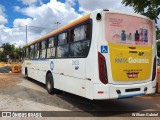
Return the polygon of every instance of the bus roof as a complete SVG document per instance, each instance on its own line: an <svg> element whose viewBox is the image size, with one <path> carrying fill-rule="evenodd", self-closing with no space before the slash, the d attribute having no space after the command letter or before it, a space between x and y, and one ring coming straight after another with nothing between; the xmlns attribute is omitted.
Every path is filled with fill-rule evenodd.
<svg viewBox="0 0 160 120"><path fill-rule="evenodd" d="M70 23L65 26L62 27L58 29L53 31L50 33L46 35L31 42L29 42L29 43L24 45L23 47L26 47L37 42L39 42L53 36L54 35L67 29L72 27L73 26L85 21L89 19L90 18L90 14L88 14Z"/></svg>

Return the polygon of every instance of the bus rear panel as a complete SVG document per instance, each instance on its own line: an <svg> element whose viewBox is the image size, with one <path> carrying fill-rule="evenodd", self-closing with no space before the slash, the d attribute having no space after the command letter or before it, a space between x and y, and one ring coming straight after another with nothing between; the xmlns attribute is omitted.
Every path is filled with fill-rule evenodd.
<svg viewBox="0 0 160 120"><path fill-rule="evenodd" d="M144 16L131 14L106 11L101 13L103 15L102 20L103 24L102 24L104 31L104 36L102 40L98 42L99 51L98 52L98 61L99 77L99 81L101 81L101 84L95 84L94 86L95 91L94 94L96 94L94 99L104 99L109 98L107 99L120 98L125 98L148 94L154 93L156 88L156 54L155 35L154 22Z"/></svg>

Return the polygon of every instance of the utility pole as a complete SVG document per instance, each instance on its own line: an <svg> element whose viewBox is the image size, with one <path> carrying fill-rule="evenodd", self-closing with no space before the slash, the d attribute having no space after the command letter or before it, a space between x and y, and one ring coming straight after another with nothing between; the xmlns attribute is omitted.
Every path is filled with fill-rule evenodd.
<svg viewBox="0 0 160 120"><path fill-rule="evenodd" d="M28 43L27 36L27 24L26 27L26 45Z"/></svg>
<svg viewBox="0 0 160 120"><path fill-rule="evenodd" d="M57 21L57 22L54 23L57 24L57 28L58 30L58 25L61 24L61 23Z"/></svg>

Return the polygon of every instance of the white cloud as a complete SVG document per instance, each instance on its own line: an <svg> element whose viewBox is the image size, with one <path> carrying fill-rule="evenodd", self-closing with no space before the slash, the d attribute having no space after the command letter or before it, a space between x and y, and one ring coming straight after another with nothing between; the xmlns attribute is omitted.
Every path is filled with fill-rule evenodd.
<svg viewBox="0 0 160 120"><path fill-rule="evenodd" d="M5 27L4 29L0 31L0 45L4 44L2 43L7 43L8 42L12 44L15 43L19 45L25 44L24 43L24 38L21 36L25 36L24 31L25 30L20 29L23 31L18 30L18 28L13 29Z"/></svg>
<svg viewBox="0 0 160 120"><path fill-rule="evenodd" d="M78 2L78 0L66 0L66 3L72 6L73 6L77 3L75 2Z"/></svg>
<svg viewBox="0 0 160 120"><path fill-rule="evenodd" d="M15 6L13 7L15 11L20 11L21 7L20 9L20 6Z"/></svg>
<svg viewBox="0 0 160 120"><path fill-rule="evenodd" d="M130 7L125 7L125 6L121 4L121 0L79 0L80 7L80 11L88 12L98 9L109 9L109 10L111 9L124 11L133 12L133 9Z"/></svg>
<svg viewBox="0 0 160 120"><path fill-rule="evenodd" d="M7 34L3 34L3 32L4 24L8 22L7 18L5 17L7 17L5 13L5 7L1 5L0 6L0 45L4 42L2 42L6 37L7 39ZM1 35L1 33L2 33L2 34Z"/></svg>
<svg viewBox="0 0 160 120"><path fill-rule="evenodd" d="M4 16L0 15L0 26L5 24L6 22L7 24L7 20Z"/></svg>
<svg viewBox="0 0 160 120"><path fill-rule="evenodd" d="M31 5L37 3L38 0L18 0L20 1L25 5Z"/></svg>
<svg viewBox="0 0 160 120"><path fill-rule="evenodd" d="M4 26L4 24L8 22L7 17L6 19L6 14L3 12L5 12L5 8L4 7L0 5L0 28Z"/></svg>

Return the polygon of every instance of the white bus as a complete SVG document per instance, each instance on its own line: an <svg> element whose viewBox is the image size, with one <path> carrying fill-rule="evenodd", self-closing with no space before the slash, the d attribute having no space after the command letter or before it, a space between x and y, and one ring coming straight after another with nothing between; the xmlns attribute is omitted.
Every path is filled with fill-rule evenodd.
<svg viewBox="0 0 160 120"><path fill-rule="evenodd" d="M24 59L22 73L27 76L45 84L48 93L52 94L57 89L81 96L92 100L97 99L97 100L108 99L125 98L142 95L154 93L156 89L156 49L155 26L155 22L144 16L132 13L128 13L116 11L102 10L96 10L76 20L71 23L56 30L24 46L23 49Z"/></svg>

